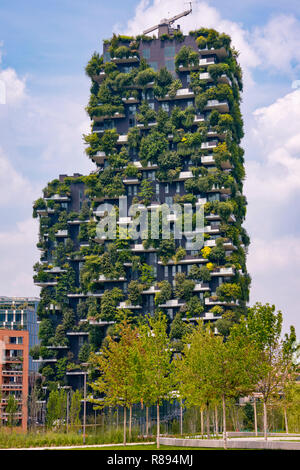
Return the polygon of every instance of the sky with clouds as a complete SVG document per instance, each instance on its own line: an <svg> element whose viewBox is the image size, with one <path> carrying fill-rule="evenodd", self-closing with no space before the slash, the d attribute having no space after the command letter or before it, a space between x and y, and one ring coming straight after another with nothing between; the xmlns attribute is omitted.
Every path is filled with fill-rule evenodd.
<svg viewBox="0 0 300 470"><path fill-rule="evenodd" d="M84 155L82 134L89 130L89 120L84 110L89 94L89 81L84 73L84 67L93 52L102 48L102 40L111 36L113 32L138 34L164 17L172 16L187 8L188 4L182 0L132 0L108 2L101 0L14 0L0 0L0 82L6 85L6 104L0 104L0 295L36 296L40 292L32 283L32 266L40 255L35 246L38 232L37 222L31 218L32 202L39 197L45 184L59 174L88 173L93 167ZM242 107L245 124L245 137L242 144L245 149L246 171L245 191L248 201L248 211L245 225L252 238L248 256L248 268L252 277L251 304L257 301L274 303L284 314L284 331L293 323L300 336L300 207L298 203L300 195L300 88L296 85L300 77L300 2L296 0L243 0L219 0L209 1L193 0L193 14L179 20L184 33L201 26L214 28L231 35L234 47L240 52L239 58L244 74L244 89Z"/></svg>

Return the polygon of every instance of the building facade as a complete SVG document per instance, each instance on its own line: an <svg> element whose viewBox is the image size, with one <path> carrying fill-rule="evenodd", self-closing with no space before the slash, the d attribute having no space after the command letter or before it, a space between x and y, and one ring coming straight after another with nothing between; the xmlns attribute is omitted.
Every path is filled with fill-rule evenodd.
<svg viewBox="0 0 300 470"><path fill-rule="evenodd" d="M27 431L28 407L28 386L29 350L29 332L27 331L0 329L0 392L1 396L0 415L3 426L21 427L23 431Z"/></svg>
<svg viewBox="0 0 300 470"><path fill-rule="evenodd" d="M0 299L0 328L18 330L27 330L29 333L29 351L33 347L39 344L38 333L38 328L37 311L39 299L34 297L10 297L2 296ZM37 365L33 363L31 356L29 356L29 372L37 372Z"/></svg>
<svg viewBox="0 0 300 470"><path fill-rule="evenodd" d="M246 200L243 195L244 159L240 142L243 136L243 125L240 109L240 96L242 89L242 73L229 36L203 28L184 36L179 29L160 33L158 38L143 35L135 37L116 36L104 42L102 55L95 53L85 69L91 80L91 94L87 109L92 122L90 134L84 136L87 156L95 163L95 170L89 175L60 176L45 188L43 197L34 203L34 216L40 218L40 238L41 262L36 265L35 283L42 288L39 310L41 345L39 358L41 371L48 381L68 382L75 387L81 387L83 379L81 363L86 361L90 350L97 350L113 324L126 315L134 318L160 310L167 315L171 328L174 321L194 321L200 318L214 323L217 330L223 333L244 313L248 295L250 280L246 267L246 252L249 240L242 225L246 211ZM191 227L179 238L177 229L182 226L181 210ZM162 203L172 208L164 218L159 215ZM199 209L203 210L202 227L195 226ZM200 246L196 243L199 234Z"/></svg>

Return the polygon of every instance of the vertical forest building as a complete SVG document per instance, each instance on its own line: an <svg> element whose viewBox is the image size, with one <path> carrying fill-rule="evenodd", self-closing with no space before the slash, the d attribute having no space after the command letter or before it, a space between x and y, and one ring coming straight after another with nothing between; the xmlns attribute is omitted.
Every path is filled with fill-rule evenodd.
<svg viewBox="0 0 300 470"><path fill-rule="evenodd" d="M167 315L174 344L180 340L180 322L193 322L200 318L214 323L215 329L225 334L231 325L244 313L248 297L250 280L246 267L246 253L249 240L243 226L246 210L246 200L243 194L244 166L244 152L240 145L243 134L243 123L240 110L242 75L230 37L210 29L199 28L185 36L180 30L159 26L157 38L144 34L136 37L116 36L104 41L102 54L94 53L85 70L91 81L91 95L86 109L91 119L91 133L84 136L87 157L95 163L95 170L89 175L62 176L46 185L43 196L34 203L34 216L39 217L40 227L38 247L41 251L41 261L35 267L34 282L41 287L41 299L38 309L41 345L37 354L46 383L56 381L81 388L83 381L82 363L86 361L91 350L98 350L106 334L114 328L113 324L125 316L135 319L161 311ZM166 217L171 232L169 238L163 237L162 220L158 225L158 238L141 231L139 237L132 237L133 227L138 231L137 214L131 213L130 206L141 207L148 221L163 203L191 207L191 221L195 223L197 207L203 207L203 245L195 250L194 231L179 239L174 236L179 218L172 212ZM107 239L99 234L98 226L114 214L117 222L114 239Z"/></svg>

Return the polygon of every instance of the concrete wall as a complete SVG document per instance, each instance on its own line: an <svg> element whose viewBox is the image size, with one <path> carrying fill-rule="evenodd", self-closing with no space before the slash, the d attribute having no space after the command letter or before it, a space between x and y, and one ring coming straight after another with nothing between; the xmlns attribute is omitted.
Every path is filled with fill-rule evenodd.
<svg viewBox="0 0 300 470"><path fill-rule="evenodd" d="M247 441L246 437L245 440L241 441L227 440L227 449L255 449L286 450L300 450L300 442L267 441L262 440L260 441ZM208 439L198 440L200 439L188 439L160 438L160 444L168 446L188 447L211 448L224 448L224 443L223 439L218 440Z"/></svg>

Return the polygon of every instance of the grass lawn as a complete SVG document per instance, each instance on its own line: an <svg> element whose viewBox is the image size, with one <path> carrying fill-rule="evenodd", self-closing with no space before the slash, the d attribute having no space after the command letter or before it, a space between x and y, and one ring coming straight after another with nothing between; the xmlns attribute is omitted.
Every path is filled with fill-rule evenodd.
<svg viewBox="0 0 300 470"><path fill-rule="evenodd" d="M160 451L179 450L219 450L219 449L192 447L167 446L161 445L159 450L156 446L155 444L151 444L150 445L146 445L124 446L114 446L86 448L70 449L71 450L110 450L124 450L128 451L135 450L156 450Z"/></svg>

